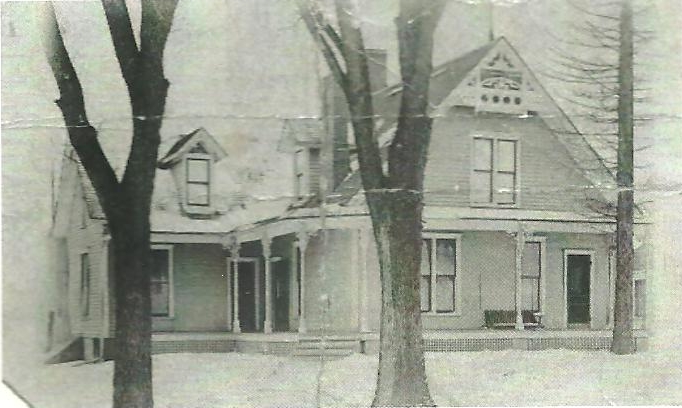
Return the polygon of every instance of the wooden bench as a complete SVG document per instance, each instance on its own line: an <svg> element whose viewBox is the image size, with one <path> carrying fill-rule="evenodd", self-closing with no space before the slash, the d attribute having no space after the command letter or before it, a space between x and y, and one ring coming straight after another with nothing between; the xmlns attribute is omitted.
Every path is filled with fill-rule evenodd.
<svg viewBox="0 0 682 408"><path fill-rule="evenodd" d="M485 327L490 328L514 328L516 324L516 312L512 310L485 310L484 313ZM541 315L540 313L528 310L523 310L522 315L524 327L541 327Z"/></svg>

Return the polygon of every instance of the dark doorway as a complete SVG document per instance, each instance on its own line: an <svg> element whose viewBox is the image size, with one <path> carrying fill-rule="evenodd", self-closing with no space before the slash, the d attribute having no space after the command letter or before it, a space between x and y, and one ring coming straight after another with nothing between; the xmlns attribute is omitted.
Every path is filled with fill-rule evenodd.
<svg viewBox="0 0 682 408"><path fill-rule="evenodd" d="M288 262L285 259L272 263L273 281L272 289L273 293L274 324L273 331L289 331L289 286L290 282L288 266Z"/></svg>
<svg viewBox="0 0 682 408"><path fill-rule="evenodd" d="M566 279L567 301L567 320L568 324L586 324L590 323L590 285L591 255L587 254L566 254Z"/></svg>
<svg viewBox="0 0 682 408"><path fill-rule="evenodd" d="M256 264L253 262L239 262L238 281L238 289L239 319L242 332L254 332L257 330L256 323L256 287L255 283L256 271Z"/></svg>

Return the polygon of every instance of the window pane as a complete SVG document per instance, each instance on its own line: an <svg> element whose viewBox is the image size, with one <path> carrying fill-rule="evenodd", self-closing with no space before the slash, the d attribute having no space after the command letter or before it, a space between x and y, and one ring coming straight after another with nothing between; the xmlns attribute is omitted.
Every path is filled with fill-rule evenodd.
<svg viewBox="0 0 682 408"><path fill-rule="evenodd" d="M429 276L431 272L431 261L430 257L431 249L431 239L424 239L422 242L421 265L421 274L424 276Z"/></svg>
<svg viewBox="0 0 682 408"><path fill-rule="evenodd" d="M152 282L150 286L151 300L151 311L152 315L160 316L165 316L169 314L169 284L166 282Z"/></svg>
<svg viewBox="0 0 682 408"><path fill-rule="evenodd" d="M169 265L168 263L169 251L164 249L156 249L152 250L152 254L153 266L151 276L151 281L159 281L164 282L168 281L169 277Z"/></svg>
<svg viewBox="0 0 682 408"><path fill-rule="evenodd" d="M472 179L471 192L471 196L472 202L477 203L491 203L491 174L487 172L479 172L477 171L473 173Z"/></svg>
<svg viewBox="0 0 682 408"><path fill-rule="evenodd" d="M209 205L209 186L205 184L187 184L188 194L188 203L196 205Z"/></svg>
<svg viewBox="0 0 682 408"><path fill-rule="evenodd" d="M436 312L453 312L454 308L455 284L454 286L455 278L452 274L449 276L437 276L436 285Z"/></svg>
<svg viewBox="0 0 682 408"><path fill-rule="evenodd" d="M634 315L637 317L645 317L645 312L646 290L646 285L645 280L639 279L635 280L634 291Z"/></svg>
<svg viewBox="0 0 682 408"><path fill-rule="evenodd" d="M540 277L540 243L526 243L524 248L523 259L523 275L527 276Z"/></svg>
<svg viewBox="0 0 682 408"><path fill-rule="evenodd" d="M455 240L449 239L436 239L437 246L436 251L436 271L438 275L455 275Z"/></svg>
<svg viewBox="0 0 682 408"><path fill-rule="evenodd" d="M422 312L426 312L430 311L430 301L431 285L430 276L421 276L420 287L421 309Z"/></svg>
<svg viewBox="0 0 682 408"><path fill-rule="evenodd" d="M492 170L492 140L490 139L474 138L474 170Z"/></svg>
<svg viewBox="0 0 682 408"><path fill-rule="evenodd" d="M522 310L539 311L539 279L533 278L523 278L521 282Z"/></svg>
<svg viewBox="0 0 682 408"><path fill-rule="evenodd" d="M202 182L209 183L209 161L202 159L188 159L187 161L188 171L187 176L189 182Z"/></svg>
<svg viewBox="0 0 682 408"><path fill-rule="evenodd" d="M500 171L511 172L515 172L516 143L515 141L510 141L500 140L498 141L497 164L497 170Z"/></svg>
<svg viewBox="0 0 682 408"><path fill-rule="evenodd" d="M495 201L500 204L511 204L515 202L514 182L515 177L514 174L497 173L496 178Z"/></svg>

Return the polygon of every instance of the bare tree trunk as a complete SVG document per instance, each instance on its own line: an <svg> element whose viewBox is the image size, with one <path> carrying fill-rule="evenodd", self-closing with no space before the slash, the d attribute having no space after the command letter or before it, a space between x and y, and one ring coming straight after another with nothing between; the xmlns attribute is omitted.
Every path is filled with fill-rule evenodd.
<svg viewBox="0 0 682 408"><path fill-rule="evenodd" d="M114 250L116 335L115 339L116 351L114 369L114 393L113 397L114 407L153 407L152 383L150 298L149 294L150 272L149 232L132 223L121 223L113 228L112 241Z"/></svg>
<svg viewBox="0 0 682 408"><path fill-rule="evenodd" d="M425 372L424 348L422 336L420 298L421 220L421 197L410 192L397 190L374 194L367 198L371 204L375 238L379 258L382 293L382 301L380 335L380 353L376 392L371 406L433 406Z"/></svg>
<svg viewBox="0 0 682 408"><path fill-rule="evenodd" d="M114 387L113 408L153 408L151 345L151 313L150 286L151 260L149 219L162 121L169 83L164 77L163 54L178 0L148 0L142 3L142 12L139 49L135 40L126 4L123 0L102 0L102 2L119 66L128 91L132 113L133 131L131 148L123 177L119 182L99 143L97 131L91 126L87 118L81 85L64 43L53 7L48 7L48 32L46 36L46 49L49 63L60 92L57 104L61 110L71 142L96 192L99 201L106 216L114 250L114 276L116 308L116 345L113 383Z"/></svg>
<svg viewBox="0 0 682 408"><path fill-rule="evenodd" d="M633 71L633 16L631 0L622 0L620 19L620 45L618 79L619 88L618 101L618 160L617 183L619 188L617 210L617 257L613 339L611 349L614 354L631 354L635 352L635 345L633 333L633 310L632 285L634 264L633 233L633 210L634 204L633 179L633 99L634 78Z"/></svg>

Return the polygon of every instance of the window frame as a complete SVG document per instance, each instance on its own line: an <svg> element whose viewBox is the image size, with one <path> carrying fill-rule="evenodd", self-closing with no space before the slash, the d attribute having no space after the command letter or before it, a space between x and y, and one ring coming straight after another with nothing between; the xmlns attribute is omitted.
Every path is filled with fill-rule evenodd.
<svg viewBox="0 0 682 408"><path fill-rule="evenodd" d="M492 208L519 208L521 201L520 187L521 183L520 171L521 145L519 136L503 133L479 133L471 134L471 151L469 186L469 201L471 207ZM498 184L498 174L512 174L514 178L513 195L514 199L514 203L497 202L496 197L496 187ZM490 171L476 170L476 139L490 140L492 146ZM475 184L474 179L474 175L481 172L490 173L490 190L488 195L492 201L488 202L483 202L475 201L473 193ZM499 170L498 159L500 142L514 142L514 172Z"/></svg>
<svg viewBox="0 0 682 408"><path fill-rule="evenodd" d="M158 250L163 250L167 252L168 260L168 283L169 287L168 292L168 315L153 314L150 307L150 314L153 319L172 319L175 317L174 312L174 271L173 262L174 258L173 253L173 244L152 244L150 249L151 251ZM150 292L151 290L152 279L150 275ZM151 291L150 293L150 300L151 298Z"/></svg>
<svg viewBox="0 0 682 408"><path fill-rule="evenodd" d="M632 280L632 313L633 323L641 328L643 323L644 323L647 315L647 281L646 274L644 270L634 270ZM644 288L643 299L644 303L643 308L643 314L638 314L637 301L636 294L636 281L644 281Z"/></svg>
<svg viewBox="0 0 682 408"><path fill-rule="evenodd" d="M211 207L211 201L212 167L213 161L210 155L201 153L188 153L185 157L185 202L188 207ZM207 182L195 181L190 181L190 160L199 161L205 161L207 166ZM192 202L190 198L190 185L199 185L206 186L207 192L207 198L206 203L200 203Z"/></svg>
<svg viewBox="0 0 682 408"><path fill-rule="evenodd" d="M423 316L461 316L462 311L461 300L462 296L461 287L462 255L461 254L461 233L448 233L424 231L422 234L422 240L431 240L430 262L431 268L429 275L430 279L429 306L429 311L421 311L421 279L423 275L420 267L420 311ZM443 312L436 312L436 306L437 302L434 290L437 286L437 280L438 274L433 272L433 266L435 263L437 245L435 245L438 239L453 240L455 243L455 255L454 294L453 311Z"/></svg>
<svg viewBox="0 0 682 408"><path fill-rule="evenodd" d="M81 317L86 318L90 316L90 305L91 283L91 279L92 273L89 253L85 252L80 254L80 309Z"/></svg>
<svg viewBox="0 0 682 408"><path fill-rule="evenodd" d="M535 312L541 316L544 316L546 289L545 285L546 265L546 255L547 251L546 246L546 237L542 236L533 236L525 239L524 242L524 247L526 243L539 244L540 253L539 256L539 276L538 280L539 292L538 294L539 310ZM522 272L521 278L523 281L524 277Z"/></svg>

